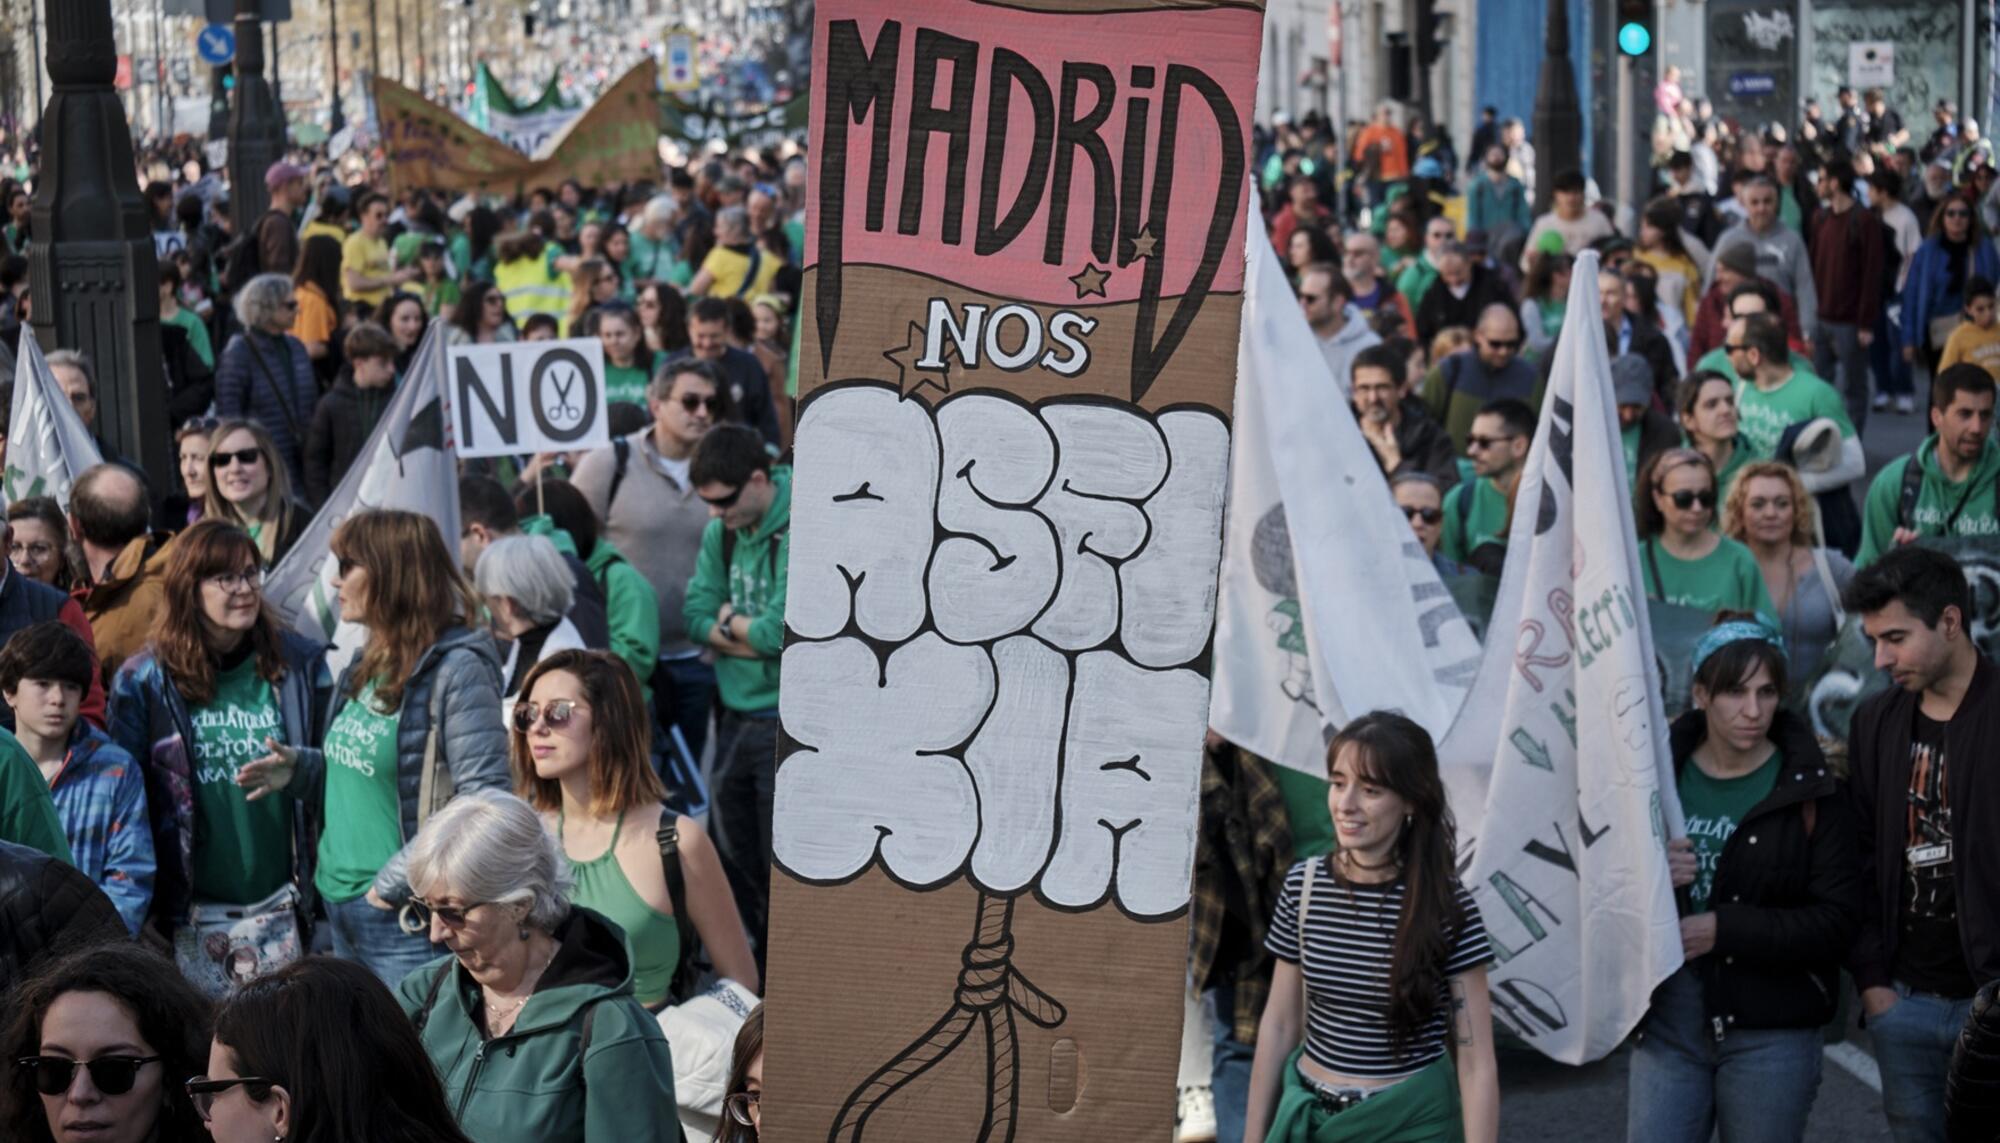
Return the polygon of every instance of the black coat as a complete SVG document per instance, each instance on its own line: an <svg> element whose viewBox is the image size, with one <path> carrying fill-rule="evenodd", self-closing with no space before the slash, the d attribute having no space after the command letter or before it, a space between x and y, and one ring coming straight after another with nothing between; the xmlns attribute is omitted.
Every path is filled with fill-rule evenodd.
<svg viewBox="0 0 2000 1143"><path fill-rule="evenodd" d="M1910 735L1920 696L1894 687L1865 701L1854 713L1849 733L1850 787L1859 826L1860 859L1867 902L1861 931L1847 962L1857 987L1890 986L1899 932L1898 917L1906 835L1907 793L1911 769ZM2000 669L1983 655L1978 658L1972 681L1944 732L1953 847L1952 877L1963 954L1975 985L2000 979L2000 846L1992 843L2000 824L2000 781L1975 777L1990 766L2000 742Z"/></svg>
<svg viewBox="0 0 2000 1143"><path fill-rule="evenodd" d="M363 390L353 383L351 367L344 365L332 388L315 405L303 452L305 497L313 506L325 503L358 456L395 394L394 386Z"/></svg>
<svg viewBox="0 0 2000 1143"><path fill-rule="evenodd" d="M128 939L128 932L115 907L94 882L66 862L21 845L0 841L0 991L16 983L49 955L101 941Z"/></svg>
<svg viewBox="0 0 2000 1143"><path fill-rule="evenodd" d="M1443 329L1458 326L1470 329L1476 326L1480 315L1487 306L1498 304L1514 310L1513 300L1496 274L1481 265L1473 264L1466 294L1462 299L1455 297L1441 278L1433 282L1420 299L1413 316L1418 335L1426 345Z"/></svg>
<svg viewBox="0 0 2000 1143"><path fill-rule="evenodd" d="M1783 754L1782 767L1771 793L1746 815L1724 846L1709 899L1717 920L1714 949L1691 964L1703 983L1708 1017L1730 1028L1809 1028L1825 1023L1835 1012L1841 959L1860 927L1863 895L1853 813L1805 720L1781 711L1770 732ZM1673 723L1670 749L1678 775L1706 734L1706 715L1692 710Z"/></svg>

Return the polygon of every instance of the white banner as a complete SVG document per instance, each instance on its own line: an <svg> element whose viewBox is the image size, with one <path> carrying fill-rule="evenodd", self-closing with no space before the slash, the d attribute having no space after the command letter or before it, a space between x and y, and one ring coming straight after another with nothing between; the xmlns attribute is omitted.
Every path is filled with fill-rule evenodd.
<svg viewBox="0 0 2000 1143"><path fill-rule="evenodd" d="M1440 738L1448 728L1480 662L1480 646L1394 502L1372 452L1324 362L1272 249L1252 241L1242 321L1228 528L1221 582L1210 725L1231 742L1294 769L1324 777L1326 732L1371 709L1398 709ZM1422 647L1422 655L1384 652Z"/></svg>
<svg viewBox="0 0 2000 1143"><path fill-rule="evenodd" d="M527 155L541 157L545 147L582 113L582 107L561 107L517 113L488 110L488 133Z"/></svg>
<svg viewBox="0 0 2000 1143"><path fill-rule="evenodd" d="M14 375L14 385L5 450L4 489L7 503L35 496L51 495L67 513L73 482L85 471L103 461L94 439L54 377L31 330L23 328Z"/></svg>
<svg viewBox="0 0 2000 1143"><path fill-rule="evenodd" d="M331 665L335 672L361 643L362 628L341 622L334 585L336 563L330 558L329 541L337 525L356 512L374 508L403 509L435 519L449 551L456 553L460 527L457 458L452 436L444 319L435 319L425 335L410 370L352 466L287 556L268 575L264 593L295 628L311 638L336 645Z"/></svg>
<svg viewBox="0 0 2000 1143"><path fill-rule="evenodd" d="M1608 359L1595 314L1596 254L1578 257L1555 364L1517 500L1506 560L1479 678L1441 752L1462 843L1474 850L1469 881L1497 955L1490 979L1494 1019L1552 1058L1572 1065L1601 1057L1617 1046L1644 1014L1655 986L1682 964L1679 928L1665 857L1665 838L1683 832L1624 469Z"/></svg>
<svg viewBox="0 0 2000 1143"><path fill-rule="evenodd" d="M596 337L559 341L521 342L462 346L450 350L455 438L460 457L482 457L595 448L609 444L608 413L602 345Z"/></svg>

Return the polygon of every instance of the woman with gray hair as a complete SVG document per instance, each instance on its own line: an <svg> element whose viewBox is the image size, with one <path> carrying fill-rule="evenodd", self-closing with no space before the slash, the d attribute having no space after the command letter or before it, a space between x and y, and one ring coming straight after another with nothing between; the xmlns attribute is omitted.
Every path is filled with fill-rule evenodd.
<svg viewBox="0 0 2000 1143"><path fill-rule="evenodd" d="M302 451L307 427L320 394L309 355L303 344L288 334L298 307L293 282L287 274L261 274L244 285L235 296L235 311L243 331L232 337L219 357L216 374L215 411L219 418L255 420L267 430L289 473L291 488L306 488Z"/></svg>
<svg viewBox="0 0 2000 1143"><path fill-rule="evenodd" d="M475 570L475 585L484 600L496 636L508 646L502 672L505 680L503 715L509 717L521 684L537 661L562 649L588 649L576 627L566 616L574 602L574 575L549 537L538 535L517 534L496 540L480 555Z"/></svg>
<svg viewBox="0 0 2000 1143"><path fill-rule="evenodd" d="M669 1143L680 1140L669 1048L655 1018L633 997L631 959L623 933L600 915L571 903L571 869L534 809L511 794L487 790L460 796L429 819L407 848L412 910L451 953L406 977L397 993L459 1114L461 1130L479 1143L558 1142L592 1139Z"/></svg>

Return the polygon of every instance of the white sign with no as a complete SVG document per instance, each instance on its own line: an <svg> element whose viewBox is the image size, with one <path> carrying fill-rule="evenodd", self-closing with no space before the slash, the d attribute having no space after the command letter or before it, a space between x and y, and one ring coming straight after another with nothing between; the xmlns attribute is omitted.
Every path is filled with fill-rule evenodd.
<svg viewBox="0 0 2000 1143"><path fill-rule="evenodd" d="M1894 44L1890 42L1851 42L1849 46L1848 85L1857 88L1892 86L1895 82Z"/></svg>
<svg viewBox="0 0 2000 1143"><path fill-rule="evenodd" d="M466 458L586 449L609 444L605 378L601 342L585 339L462 346L451 350L452 406L458 453Z"/></svg>

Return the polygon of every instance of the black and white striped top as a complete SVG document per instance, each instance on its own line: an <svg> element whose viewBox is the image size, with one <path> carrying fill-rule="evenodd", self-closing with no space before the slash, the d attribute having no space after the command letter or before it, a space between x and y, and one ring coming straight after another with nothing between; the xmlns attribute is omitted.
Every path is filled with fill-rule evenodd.
<svg viewBox="0 0 2000 1143"><path fill-rule="evenodd" d="M1290 868L1267 935L1266 948L1277 958L1302 966L1308 993L1304 1050L1313 1061L1336 1073L1357 1077L1397 1078L1417 1072L1445 1053L1451 1018L1447 979L1492 962L1489 940L1473 898L1461 884L1453 883L1464 922L1453 935L1433 1017L1397 1057L1389 1021L1389 970L1404 891L1403 883L1359 884L1338 877L1325 857L1321 862L1307 919L1303 962L1299 947L1299 900L1304 887L1306 861Z"/></svg>

